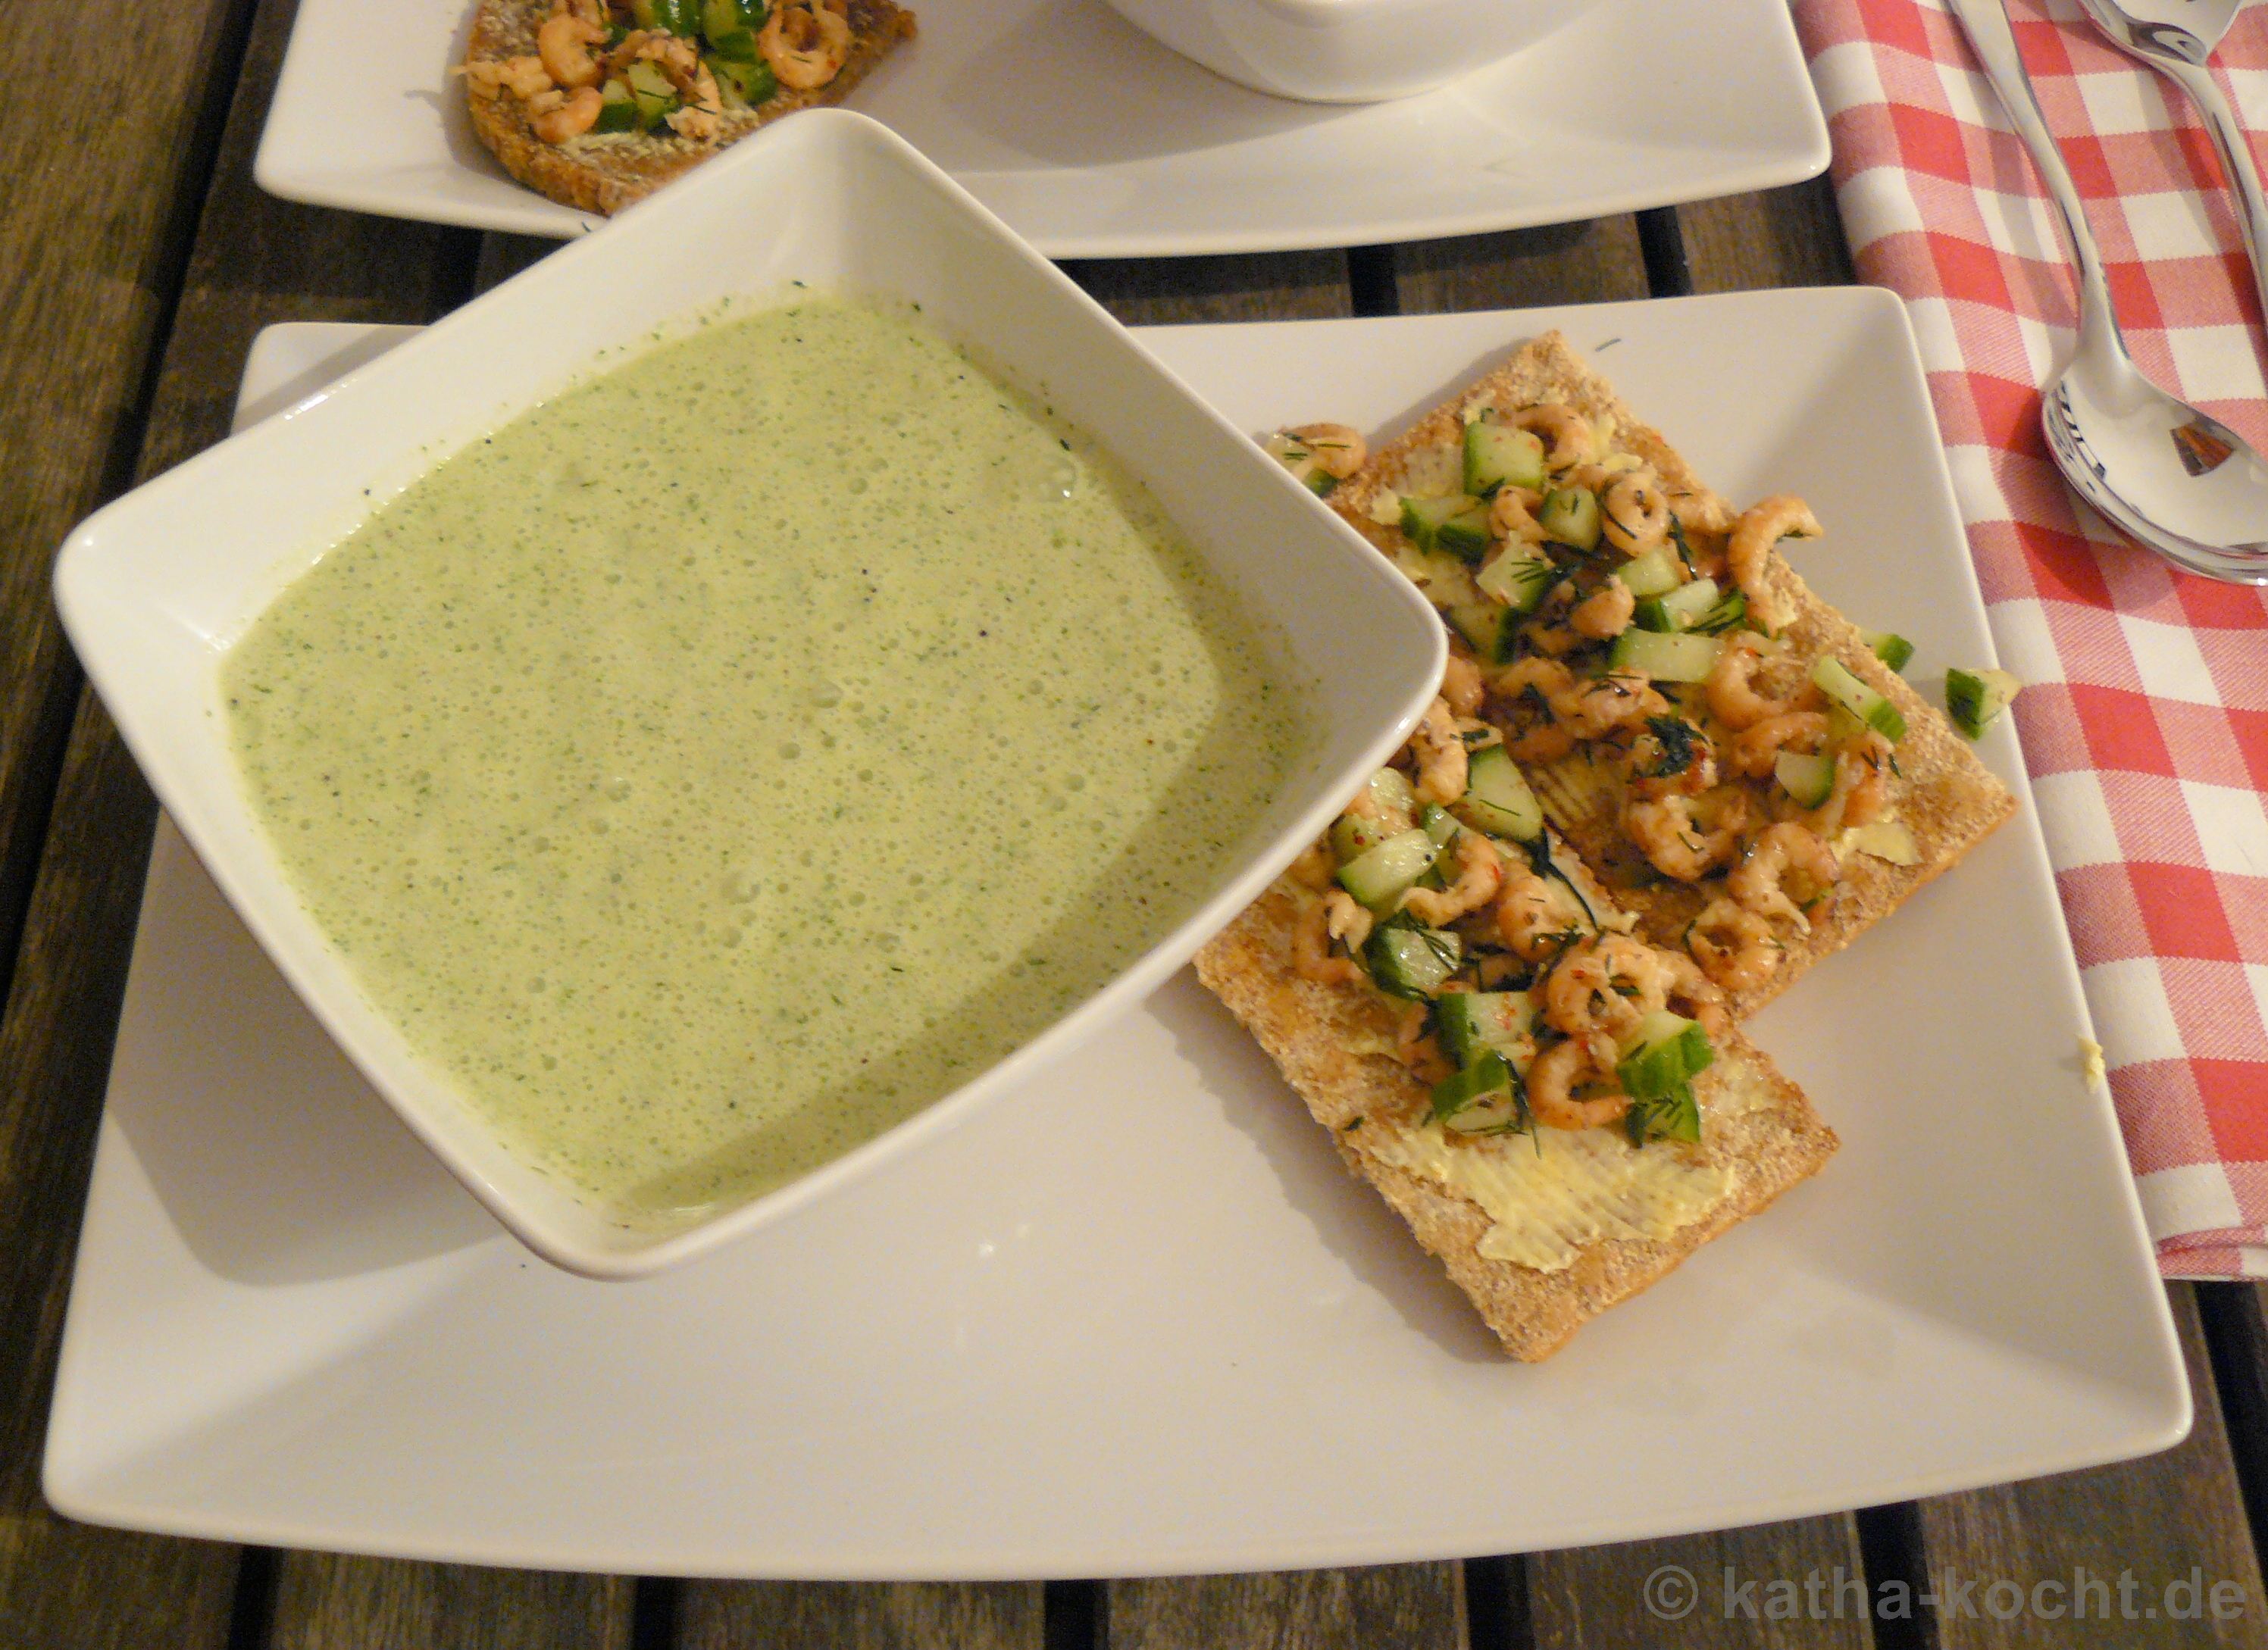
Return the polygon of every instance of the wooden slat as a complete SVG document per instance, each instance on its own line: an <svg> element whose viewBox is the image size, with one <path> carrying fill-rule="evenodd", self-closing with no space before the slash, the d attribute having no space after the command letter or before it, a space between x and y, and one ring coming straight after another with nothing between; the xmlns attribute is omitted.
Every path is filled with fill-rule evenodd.
<svg viewBox="0 0 2268 1650"><path fill-rule="evenodd" d="M13 92L0 101L0 406L8 411L0 429L0 959L13 956L77 683L47 595L50 557L67 531L130 473L141 400L210 157L210 136L239 45L242 0L186 0L156 8L120 0L13 0L0 33L0 78Z"/></svg>
<svg viewBox="0 0 2268 1650"><path fill-rule="evenodd" d="M1860 1650L1872 1644L1865 1570L1854 1522L1846 1514L1691 1536L1537 1555L1528 1562L1528 1601L1535 1650L1578 1650L1604 1645L1646 1645L1651 1649Z"/></svg>
<svg viewBox="0 0 2268 1650"><path fill-rule="evenodd" d="M1520 307L1636 298L1648 296L1649 290L1635 218L1626 216L1585 224L1429 242L1395 247L1392 255L1400 307L1405 313Z"/></svg>
<svg viewBox="0 0 2268 1650"><path fill-rule="evenodd" d="M0 1645L217 1646L227 1638L237 1560L233 1548L96 1531L54 1518L39 1500L36 1475L67 1277L152 824L154 804L99 705L79 700L0 1036ZM6 481L11 528L40 542L9 543L13 573L45 561L67 515L93 500L107 462L99 443L114 439L125 398L146 370L112 357L153 334L155 221L188 139L183 126L196 93L178 63L142 62L144 43L194 59L211 45L189 29L201 7L122 10L94 3L74 12L110 35L85 54L92 73L137 63L144 80L129 93L85 95L109 105L143 153L114 135L79 152L103 154L104 165L79 168L55 204L18 199L0 263L46 236L70 245L84 223L117 237L107 274L81 277L79 296L32 294L12 317L0 379L48 414L11 422L54 452L11 465L31 477ZM257 325L291 317L420 319L452 282L451 260L469 267L470 238L284 207L253 189L248 165L290 22L291 0L272 0L254 24L133 473L150 475L225 435L246 348ZM9 672L1 744L14 763L27 673L43 667L74 683L24 626L45 602L11 597L0 636L0 668ZM74 382L37 390L51 326L77 356ZM114 172L133 198L104 196ZM77 452L77 483L60 469L65 452ZM0 114L3 123L37 100L18 99Z"/></svg>
<svg viewBox="0 0 2268 1650"><path fill-rule="evenodd" d="M1037 1583L950 1584L911 1583L731 1582L684 1582L678 1590L673 1650L1042 1650L1044 1634L1043 1588Z"/></svg>
<svg viewBox="0 0 2268 1650"><path fill-rule="evenodd" d="M1123 322L1130 325L1182 322L1329 318L1351 313L1345 258L1335 252L1223 256L1174 260L1086 260L1064 263L1064 270Z"/></svg>
<svg viewBox="0 0 2268 1650"><path fill-rule="evenodd" d="M629 1650L635 1583L630 1578L492 1569L295 1552L282 1558L266 1650Z"/></svg>
<svg viewBox="0 0 2268 1650"><path fill-rule="evenodd" d="M2002 1650L2034 1646L2268 1646L2268 1609L2191 1287L2176 1284L2169 1291L2189 1366L2197 1419L2191 1438L2177 1448L2139 1461L1920 1502L1922 1565L1938 1593L1934 1641L1947 1650ZM2061 1583L2065 1592L2043 1595L2045 1605L2069 1610L2075 1572L2082 1566L2090 1577L2104 1578L2108 1592L2099 1603L2088 1601L2089 1619L2042 1619L2030 1611L2032 1589L2043 1583ZM2201 1584L2204 1616L2186 1620L2169 1614L2166 1587L2194 1574ZM1992 1580L2010 1581L2025 1596L2010 1619L1993 1619ZM2242 1614L2214 1620L2210 1590L2216 1583L2239 1589ZM1972 1583L1960 1609L1947 1580ZM2120 1614L2124 1603L2157 1614L2128 1620ZM2005 1613L2013 1594L2004 1589L1996 1600ZM2131 1591L2122 1602L2121 1575L2131 1577ZM2178 1595L2169 1603L2177 1610L2191 1601Z"/></svg>
<svg viewBox="0 0 2268 1650"><path fill-rule="evenodd" d="M1849 284L1853 277L1830 183L1824 177L1790 187L1681 207L1676 212L1695 292L1705 292L1789 286Z"/></svg>
<svg viewBox="0 0 2268 1650"><path fill-rule="evenodd" d="M1109 1650L1369 1650L1373 1646L1395 1650L1462 1650L1467 1639L1464 1603L1457 1564L1427 1563L1354 1569L1118 1581L1108 1584L1106 1614Z"/></svg>

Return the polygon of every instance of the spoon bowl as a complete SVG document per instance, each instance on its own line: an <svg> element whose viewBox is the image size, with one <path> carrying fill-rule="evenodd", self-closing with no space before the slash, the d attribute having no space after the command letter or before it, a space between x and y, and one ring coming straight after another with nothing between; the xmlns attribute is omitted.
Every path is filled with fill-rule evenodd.
<svg viewBox="0 0 2268 1650"><path fill-rule="evenodd" d="M1954 0L1954 8L2058 207L2079 268L2079 314L2077 349L2044 395L2043 423L2052 458L2080 497L2146 548L2189 570L2228 582L2268 585L2268 464L2235 430L2151 385L2131 359L2111 306L2101 258L2069 173L2040 110L2001 0ZM2220 7L2225 0L2189 0L2201 12Z"/></svg>

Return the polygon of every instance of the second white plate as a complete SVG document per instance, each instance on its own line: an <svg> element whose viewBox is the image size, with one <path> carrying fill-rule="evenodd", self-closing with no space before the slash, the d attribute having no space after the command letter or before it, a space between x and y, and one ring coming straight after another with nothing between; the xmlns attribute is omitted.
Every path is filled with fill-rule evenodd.
<svg viewBox="0 0 2268 1650"><path fill-rule="evenodd" d="M1794 987L1752 1030L1843 1134L1844 1150L1812 1181L1535 1367L1512 1365L1384 1205L1355 1182L1257 1050L1187 975L957 1131L703 1263L637 1285L580 1281L529 1258L409 1138L317 1030L169 829L160 831L129 981L48 1433L46 1488L76 1518L227 1539L584 1570L821 1577L1084 1576L1299 1567L1543 1548L1761 1522L2074 1468L2169 1446L2189 1425L2187 1384L2107 1097L2082 1073L2086 1013L2029 803L1957 871ZM1918 642L1917 680L1992 652L1904 314L1886 293L1846 288L1532 312L1168 330L1148 334L1165 358L1245 428L1332 416L1379 428L1406 418L1525 334L1559 324L1713 481L1737 497L1800 488L1832 535L1802 553L1805 574L1855 616ZM247 380L248 416L282 408L400 336L379 328L285 326L263 334ZM2022 796L2019 752L2004 722L1982 748Z"/></svg>
<svg viewBox="0 0 2268 1650"><path fill-rule="evenodd" d="M1365 108L1300 104L1248 92L1178 57L1094 0L916 0L921 30L853 94L850 106L891 125L1049 257L1173 255L1389 242L1568 221L1771 187L1815 175L1828 164L1828 136L1784 0L1595 0L1544 42L1430 95ZM261 187L289 200L485 229L566 238L598 222L513 184L474 136L451 66L461 59L471 10L466 0L414 0L377 8L357 0L302 0L254 166Z"/></svg>

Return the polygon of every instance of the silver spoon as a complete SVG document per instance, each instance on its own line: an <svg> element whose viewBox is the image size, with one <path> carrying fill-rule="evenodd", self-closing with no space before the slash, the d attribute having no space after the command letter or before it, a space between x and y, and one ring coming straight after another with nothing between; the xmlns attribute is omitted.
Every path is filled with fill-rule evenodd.
<svg viewBox="0 0 2268 1650"><path fill-rule="evenodd" d="M2058 209L2078 265L2080 290L2079 341L2071 361L2045 392L2043 422L2051 455L2080 496L2142 545L2183 568L2228 582L2268 584L2268 464L2232 429L2150 385L2129 356L2110 304L2100 255L2068 171L2041 113L2001 0L1952 0L1952 4Z"/></svg>
<svg viewBox="0 0 2268 1650"><path fill-rule="evenodd" d="M2264 314L2268 314L2268 201L2248 142L2230 106L2205 66L2235 18L2242 0L2080 0L2086 11L2114 45L2153 67L2179 85L2198 108L2237 198L2239 220Z"/></svg>

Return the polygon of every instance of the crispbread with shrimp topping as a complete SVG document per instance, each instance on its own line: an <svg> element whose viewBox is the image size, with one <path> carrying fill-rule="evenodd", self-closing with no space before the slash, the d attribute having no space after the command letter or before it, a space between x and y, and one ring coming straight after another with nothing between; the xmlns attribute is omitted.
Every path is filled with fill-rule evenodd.
<svg viewBox="0 0 2268 1650"><path fill-rule="evenodd" d="M747 106L725 106L716 118L717 136L703 140L678 135L665 124L648 131L595 132L553 144L538 136L528 103L508 92L483 86L475 65L498 66L537 56L537 31L554 12L553 0L482 0L475 12L464 63L468 104L475 132L514 180L554 201L578 210L609 216L622 210L731 143L790 114L842 101L897 45L916 34L915 15L888 0L845 0L841 10L850 26L851 41L838 72L823 85L802 91L781 85L762 101Z"/></svg>
<svg viewBox="0 0 2268 1650"><path fill-rule="evenodd" d="M1845 946L1956 862L2014 811L2014 799L1944 717L1878 659L1863 634L1810 590L1774 548L1761 575L1791 619L1782 633L1787 661L1807 671L1821 658L1835 659L1904 721L1889 766L1890 829L1835 834L1841 878L1801 921L1775 921L1771 943L1781 959L1763 979L1730 985L1733 1012L1743 1016L1778 994L1817 960ZM1455 489L1462 480L1444 472L1470 417L1483 408L1506 410L1555 404L1579 412L1621 452L1651 467L1664 493L1695 517L1730 520L1738 513L1699 478L1657 430L1639 421L1555 331L1524 343L1495 370L1435 408L1331 493L1333 507L1448 610L1473 598L1472 575L1452 557L1423 550L1403 532L1387 496ZM1622 827L1625 779L1621 766L1594 744L1580 744L1563 757L1522 763L1546 815L1583 860L1638 916L1641 935L1662 947L1683 947L1697 915L1725 891L1723 874L1686 883L1657 873Z"/></svg>
<svg viewBox="0 0 2268 1650"><path fill-rule="evenodd" d="M1372 1184L1438 1259L1513 1358L1535 1362L1555 1353L1586 1321L1660 1280L1710 1239L1765 1206L1822 1165L1838 1144L1801 1092L1735 1029L1718 1038L1716 1062L1693 1082L1704 1122L1698 1144L1631 1146L1611 1127L1459 1138L1428 1125L1429 1088L1394 1056L1395 1008L1368 981L1321 983L1300 976L1292 963L1293 934L1304 901L1316 898L1287 876L1197 956L1197 976L1260 1043L1332 1140L1347 1169ZM1484 1206L1473 1189L1498 1198L1495 1209ZM1594 885L1587 896L1607 909Z"/></svg>

